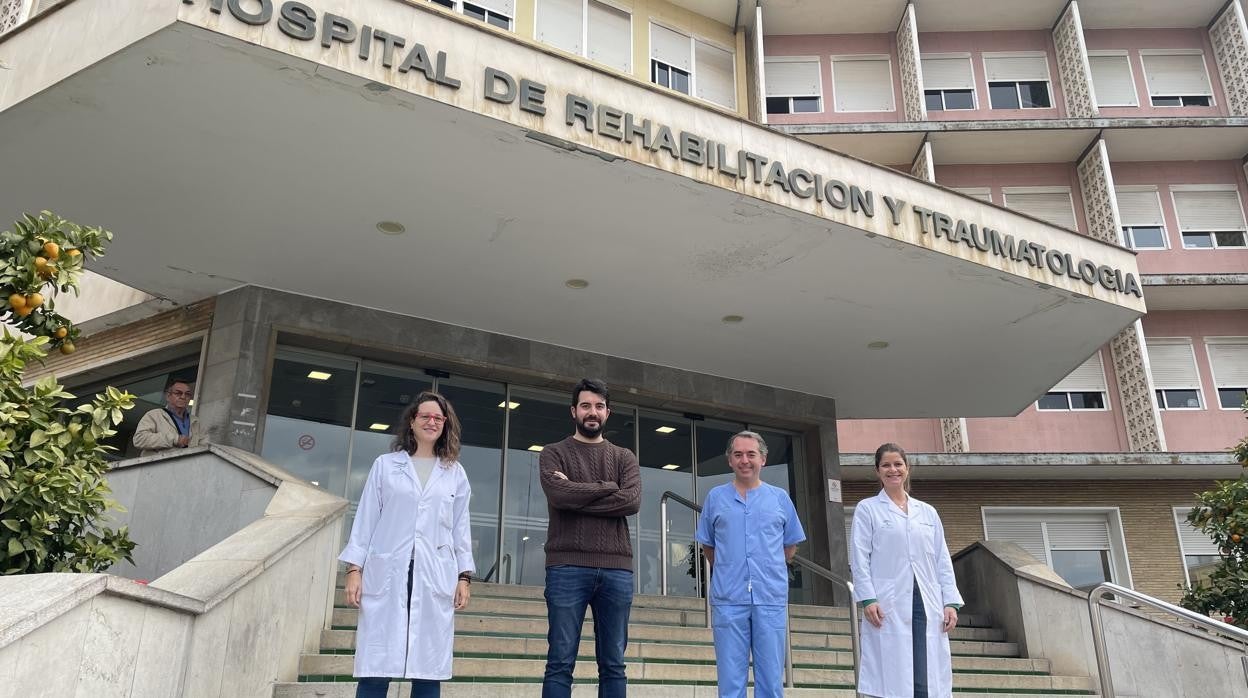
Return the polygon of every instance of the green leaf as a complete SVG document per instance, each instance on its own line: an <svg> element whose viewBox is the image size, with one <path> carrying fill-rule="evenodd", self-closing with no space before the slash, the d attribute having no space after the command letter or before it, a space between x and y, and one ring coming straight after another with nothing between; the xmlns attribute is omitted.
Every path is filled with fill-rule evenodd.
<svg viewBox="0 0 1248 698"><path fill-rule="evenodd" d="M7 549L9 556L14 557L23 553L25 549L20 541L16 538L9 538Z"/></svg>
<svg viewBox="0 0 1248 698"><path fill-rule="evenodd" d="M17 521L10 519L4 519L0 520L0 524L9 529L15 532L21 533L21 529Z"/></svg>

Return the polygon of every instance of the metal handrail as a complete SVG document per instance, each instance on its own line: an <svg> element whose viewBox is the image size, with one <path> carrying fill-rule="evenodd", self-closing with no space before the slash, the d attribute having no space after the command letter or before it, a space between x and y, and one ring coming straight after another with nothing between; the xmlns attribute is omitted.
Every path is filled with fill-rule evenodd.
<svg viewBox="0 0 1248 698"><path fill-rule="evenodd" d="M1107 592L1173 615L1183 619L1207 630L1248 645L1248 631L1233 626L1192 611L1112 583L1106 582L1100 584L1091 590L1088 599L1092 636L1101 686L1101 695L1106 697L1115 696L1108 655L1105 643L1101 612L1104 602L1104 596Z"/></svg>
<svg viewBox="0 0 1248 698"><path fill-rule="evenodd" d="M850 631L855 690L858 684L860 651L859 622L858 610L853 598L853 585L851 581L843 578L832 571L796 554L793 558L794 563L845 589L849 597ZM660 499L660 564L661 592L665 597L668 593L667 577L668 559L667 532L667 501L671 499L698 513L702 513L702 506L671 491L665 491ZM794 676L792 654L791 624L789 616L788 605L786 605L786 651L785 682L788 687L794 687ZM711 627L710 596L710 567L703 556L706 585L704 606L705 610L706 627ZM699 549L695 547L694 552L696 555Z"/></svg>

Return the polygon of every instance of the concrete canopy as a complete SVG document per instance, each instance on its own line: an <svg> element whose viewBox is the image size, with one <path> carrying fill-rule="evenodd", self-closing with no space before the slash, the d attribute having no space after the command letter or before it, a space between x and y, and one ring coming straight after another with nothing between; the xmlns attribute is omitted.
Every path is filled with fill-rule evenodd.
<svg viewBox="0 0 1248 698"><path fill-rule="evenodd" d="M0 141L0 162L23 164L0 188L0 212L44 209L116 231L117 237L99 272L153 294L187 302L250 283L576 348L832 397L842 418L1015 415L1144 311L1142 299L931 234L908 207L893 219L881 199L886 194L1138 277L1133 254L806 143L687 99L551 54L465 20L386 0L354 3L348 12L362 25L404 27L436 42L463 88L454 90L357 58L356 46L334 46L319 63L320 43L296 43L269 26L249 26L195 4L81 0L0 41L0 61L20 71L21 80L0 93L0 129L23 136ZM721 142L874 191L878 207L871 216L699 166L564 123L564 89ZM549 91L545 118L482 98L482 65L543 81ZM88 44L99 35L117 44L88 65L43 65L57 45ZM384 235L377 225L391 220L406 227L404 234ZM588 288L568 288L569 279L586 279Z"/></svg>

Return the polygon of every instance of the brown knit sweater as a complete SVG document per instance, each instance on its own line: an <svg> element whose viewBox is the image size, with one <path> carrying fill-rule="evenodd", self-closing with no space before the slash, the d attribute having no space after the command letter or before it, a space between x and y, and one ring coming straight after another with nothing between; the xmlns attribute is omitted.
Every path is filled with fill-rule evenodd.
<svg viewBox="0 0 1248 698"><path fill-rule="evenodd" d="M638 513L640 506L641 484L639 463L632 452L606 441L590 444L569 437L544 448L539 459L541 483L548 501L549 523L545 548L546 566L562 564L613 569L632 569L632 549L626 516ZM556 470L569 478L564 480L554 475Z"/></svg>

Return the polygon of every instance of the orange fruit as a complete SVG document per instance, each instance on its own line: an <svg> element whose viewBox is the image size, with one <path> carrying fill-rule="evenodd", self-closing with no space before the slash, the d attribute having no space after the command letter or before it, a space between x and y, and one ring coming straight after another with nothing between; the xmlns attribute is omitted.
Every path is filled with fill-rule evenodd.
<svg viewBox="0 0 1248 698"><path fill-rule="evenodd" d="M59 339L62 339L66 337L68 333L67 328L63 327L55 329L54 336Z"/></svg>
<svg viewBox="0 0 1248 698"><path fill-rule="evenodd" d="M48 264L48 260L41 256L35 257L35 265L38 270L44 267Z"/></svg>
<svg viewBox="0 0 1248 698"><path fill-rule="evenodd" d="M1240 542L1242 538L1240 534L1232 534L1231 537L1232 542L1236 543Z"/></svg>
<svg viewBox="0 0 1248 698"><path fill-rule="evenodd" d="M33 312L34 308L28 307L24 307L15 311L19 317L24 318L28 316Z"/></svg>
<svg viewBox="0 0 1248 698"><path fill-rule="evenodd" d="M54 242L47 242L42 249L43 253L50 259L54 260L59 258L60 254L60 248L58 244Z"/></svg>
<svg viewBox="0 0 1248 698"><path fill-rule="evenodd" d="M8 300L9 304L15 311L25 307L26 303L26 299L22 294L14 293L9 296Z"/></svg>
<svg viewBox="0 0 1248 698"><path fill-rule="evenodd" d="M77 257L81 254L80 250L76 249L69 249L68 252L69 256L73 257Z"/></svg>
<svg viewBox="0 0 1248 698"><path fill-rule="evenodd" d="M72 354L76 349L72 342L66 341L60 347L60 352L65 355Z"/></svg>
<svg viewBox="0 0 1248 698"><path fill-rule="evenodd" d="M41 306L44 300L42 294L36 292L26 296L26 306L32 310Z"/></svg>

